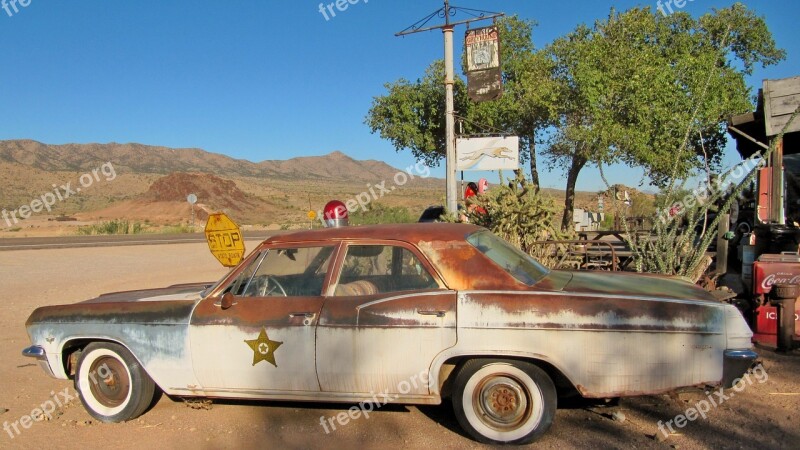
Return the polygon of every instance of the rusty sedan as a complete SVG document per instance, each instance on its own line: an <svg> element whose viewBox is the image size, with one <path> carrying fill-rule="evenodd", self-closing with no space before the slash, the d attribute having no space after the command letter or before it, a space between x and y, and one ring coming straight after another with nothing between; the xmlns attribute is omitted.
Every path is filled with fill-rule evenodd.
<svg viewBox="0 0 800 450"><path fill-rule="evenodd" d="M22 353L37 359L45 372L57 378L73 380L85 408L97 419L108 422L127 421L147 411L159 391L171 396L360 403L373 401L377 392L405 404L437 404L449 396L460 426L475 439L487 443L529 443L543 434L553 422L558 399L570 395L601 399L662 393L689 386L729 386L747 370L757 356L751 349L751 332L737 308L720 302L690 282L660 276L548 270L526 254L482 228L471 225L438 223L352 227L294 232L268 238L217 284L176 285L165 289L110 293L81 303L37 308L25 324L32 343Z"/></svg>

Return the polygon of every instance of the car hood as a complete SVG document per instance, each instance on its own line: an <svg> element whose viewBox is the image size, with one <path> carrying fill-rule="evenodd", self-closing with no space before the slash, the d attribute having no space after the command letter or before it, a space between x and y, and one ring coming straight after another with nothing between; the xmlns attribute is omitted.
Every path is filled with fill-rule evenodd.
<svg viewBox="0 0 800 450"><path fill-rule="evenodd" d="M105 294L94 299L72 304L40 307L33 311L25 325L29 327L36 324L51 323L76 323L135 324L187 324L192 311L201 297L201 292L210 284L204 283L171 286L166 288L120 292Z"/></svg>
<svg viewBox="0 0 800 450"><path fill-rule="evenodd" d="M140 302L159 301L182 300L199 300L202 291L213 283L192 283L175 285L164 288L141 290L123 291L103 294L93 299L81 303L117 303Z"/></svg>
<svg viewBox="0 0 800 450"><path fill-rule="evenodd" d="M572 275L568 281L559 283L563 285L561 291L573 293L598 294L606 296L613 296L617 295L643 297L664 298L719 303L709 292L682 278L651 274L628 273L614 272L592 272L588 271L574 272L555 272L547 277L553 276L560 280L565 280L566 273Z"/></svg>

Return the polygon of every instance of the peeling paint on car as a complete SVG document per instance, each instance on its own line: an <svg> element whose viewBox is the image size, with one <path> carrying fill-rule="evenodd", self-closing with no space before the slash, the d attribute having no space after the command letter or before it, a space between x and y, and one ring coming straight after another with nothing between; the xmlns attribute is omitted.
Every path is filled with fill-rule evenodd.
<svg viewBox="0 0 800 450"><path fill-rule="evenodd" d="M79 304L45 307L34 310L26 324L32 344L42 346L55 377L66 378L63 355L73 341L110 340L127 347L161 388L169 394L273 399L361 401L371 392L396 391L400 383L427 370L431 381L397 393L400 402L435 404L441 400L441 373L450 373L457 362L472 358L521 358L558 369L584 397L607 397L661 393L682 387L720 383L723 377L723 351L750 347L748 331L739 314L690 283L666 277L622 274L545 271L529 285L519 281L465 239L472 234L486 231L478 226L459 224L414 224L339 228L288 233L268 239L252 253L298 245L324 245L331 248L328 272L314 280L323 285L318 296L235 297L231 303L222 303L222 295L243 269L234 269L217 285L205 293L208 284L177 285L168 288L112 293ZM347 244L396 245L411 251L436 282L421 290L334 296Z"/></svg>

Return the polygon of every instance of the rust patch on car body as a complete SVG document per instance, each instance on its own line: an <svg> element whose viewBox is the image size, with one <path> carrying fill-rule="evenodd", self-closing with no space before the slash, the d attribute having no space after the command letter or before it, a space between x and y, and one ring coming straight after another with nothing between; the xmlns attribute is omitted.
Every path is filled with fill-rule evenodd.
<svg viewBox="0 0 800 450"><path fill-rule="evenodd" d="M469 327L589 330L609 330L622 331L633 330L671 332L716 333L721 330L724 320L724 313L721 308L705 304L689 302L653 301L623 296L577 296L569 292L557 293L534 292L528 293L502 293L470 292L463 295L458 309L464 318L462 324Z"/></svg>

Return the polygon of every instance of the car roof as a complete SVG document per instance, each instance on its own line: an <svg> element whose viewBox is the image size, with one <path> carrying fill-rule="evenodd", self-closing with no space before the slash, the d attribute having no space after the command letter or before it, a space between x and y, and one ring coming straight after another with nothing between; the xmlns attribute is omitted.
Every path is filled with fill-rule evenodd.
<svg viewBox="0 0 800 450"><path fill-rule="evenodd" d="M411 223L407 224L396 224L340 227L298 231L276 235L264 240L265 244L293 243L314 241L341 240L361 240L382 239L397 240L412 243L416 243L424 241L462 241L471 233L485 229L475 225L451 223Z"/></svg>

